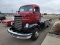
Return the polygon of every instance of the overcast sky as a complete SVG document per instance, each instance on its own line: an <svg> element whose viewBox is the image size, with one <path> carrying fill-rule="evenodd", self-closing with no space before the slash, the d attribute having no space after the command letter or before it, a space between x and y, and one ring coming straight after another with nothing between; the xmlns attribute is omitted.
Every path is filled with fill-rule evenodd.
<svg viewBox="0 0 60 45"><path fill-rule="evenodd" d="M41 12L42 13L60 13L60 0L0 0L0 11L5 13L9 12L7 13L11 13L13 9L13 12L16 12L19 8L21 6L27 4L36 4L40 6Z"/></svg>

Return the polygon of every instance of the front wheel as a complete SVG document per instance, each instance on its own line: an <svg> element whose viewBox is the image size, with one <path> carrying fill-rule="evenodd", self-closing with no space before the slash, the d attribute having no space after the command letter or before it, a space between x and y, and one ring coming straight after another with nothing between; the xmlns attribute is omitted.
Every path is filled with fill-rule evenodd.
<svg viewBox="0 0 60 45"><path fill-rule="evenodd" d="M39 33L38 34L38 29L34 29L32 32L32 37L30 38L34 41L37 40Z"/></svg>

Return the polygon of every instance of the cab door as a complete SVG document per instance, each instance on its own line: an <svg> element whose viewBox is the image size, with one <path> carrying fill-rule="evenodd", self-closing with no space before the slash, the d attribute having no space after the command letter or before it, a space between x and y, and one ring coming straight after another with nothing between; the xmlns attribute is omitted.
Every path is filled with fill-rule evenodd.
<svg viewBox="0 0 60 45"><path fill-rule="evenodd" d="M41 17L40 15L40 11L39 7L34 7L34 13L35 21L39 21Z"/></svg>

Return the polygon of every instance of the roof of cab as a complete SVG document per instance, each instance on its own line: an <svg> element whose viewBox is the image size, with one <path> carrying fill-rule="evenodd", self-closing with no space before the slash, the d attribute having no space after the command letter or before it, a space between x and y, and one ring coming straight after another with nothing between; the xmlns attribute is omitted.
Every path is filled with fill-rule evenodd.
<svg viewBox="0 0 60 45"><path fill-rule="evenodd" d="M40 7L38 5L34 4L28 4L28 5L24 5L20 7L26 6L30 6L30 5L36 7L34 6Z"/></svg>

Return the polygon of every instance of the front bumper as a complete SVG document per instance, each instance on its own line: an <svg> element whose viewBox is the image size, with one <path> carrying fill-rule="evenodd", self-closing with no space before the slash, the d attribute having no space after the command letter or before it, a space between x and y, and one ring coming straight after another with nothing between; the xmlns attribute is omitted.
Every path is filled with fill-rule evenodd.
<svg viewBox="0 0 60 45"><path fill-rule="evenodd" d="M12 30L8 29L8 31L7 29L8 33L12 35L13 37L21 39L27 39L31 38L32 34L33 33L25 34L14 32Z"/></svg>

